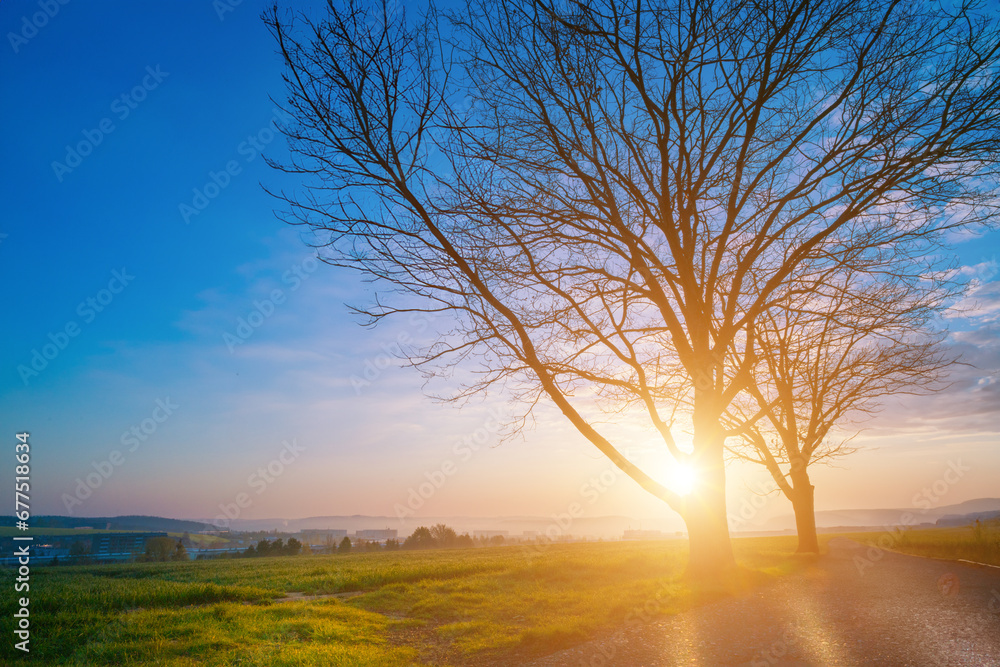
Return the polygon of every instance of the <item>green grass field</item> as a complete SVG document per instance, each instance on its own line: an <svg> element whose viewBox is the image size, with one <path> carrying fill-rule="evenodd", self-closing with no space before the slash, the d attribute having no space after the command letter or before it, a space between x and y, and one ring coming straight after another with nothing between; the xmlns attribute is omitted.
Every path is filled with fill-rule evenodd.
<svg viewBox="0 0 1000 667"><path fill-rule="evenodd" d="M685 541L627 543L592 543L523 547L186 562L34 568L31 575L32 662L49 665L343 665L480 664L494 660L512 661L569 646L627 623L687 609L719 591L694 590L680 577L687 547ZM745 575L738 585L753 586L800 567L804 561L793 556L794 537L734 540ZM8 661L18 652L6 641L0 653ZM5 616L9 619L14 601L6 595Z"/></svg>
<svg viewBox="0 0 1000 667"><path fill-rule="evenodd" d="M216 548L225 546L229 544L230 540L217 535L201 534L192 534L188 533L188 538L194 546L202 548L212 547ZM167 535L172 538L179 539L183 537L186 533L174 532L168 532Z"/></svg>
<svg viewBox="0 0 1000 667"><path fill-rule="evenodd" d="M983 524L977 529L970 527L956 527L844 534L844 536L866 544L897 551L921 556L954 560L962 559L1000 566L1000 525L995 523Z"/></svg>

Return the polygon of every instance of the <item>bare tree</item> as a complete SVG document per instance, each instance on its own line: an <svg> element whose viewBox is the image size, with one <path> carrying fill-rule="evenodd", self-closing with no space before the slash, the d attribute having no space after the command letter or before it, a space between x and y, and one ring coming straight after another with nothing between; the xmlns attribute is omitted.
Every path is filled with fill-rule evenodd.
<svg viewBox="0 0 1000 667"><path fill-rule="evenodd" d="M450 548L455 546L458 536L454 529L444 524L439 523L433 526L429 529L438 546L444 548Z"/></svg>
<svg viewBox="0 0 1000 667"><path fill-rule="evenodd" d="M808 466L841 457L856 451L850 444L862 420L876 411L887 396L928 392L941 382L944 370L955 361L942 347L943 331L934 330L935 317L956 293L946 274L927 273L920 279L900 275L899 267L891 266L894 273L878 282L858 285L848 273L839 284L830 283L800 305L766 313L757 323L758 364L746 394L731 404L725 417L737 439L728 441L735 457L764 465L780 490L792 503L800 553L819 553L814 504L814 490Z"/></svg>
<svg viewBox="0 0 1000 667"><path fill-rule="evenodd" d="M946 229L982 223L993 215L1000 114L997 18L973 2L955 7L881 0L629 1L479 0L446 20L429 10L416 19L382 6L330 3L324 19L288 16L275 8L264 15L285 60L291 163L275 166L304 176L305 190L286 196L288 221L312 227L331 264L353 267L391 289L364 311L374 323L394 314L421 311L448 314L455 327L413 361L429 370L460 363L481 373L460 396L502 386L530 412L541 401L549 402L632 479L681 513L690 537L690 573L713 576L733 566L725 503L725 410L754 383L758 320L819 289L845 271L863 272L889 249L912 259L931 251ZM671 491L624 456L600 423L607 413L645 419L674 457L698 470L699 487L687 497ZM682 447L673 436L688 405L694 444Z"/></svg>

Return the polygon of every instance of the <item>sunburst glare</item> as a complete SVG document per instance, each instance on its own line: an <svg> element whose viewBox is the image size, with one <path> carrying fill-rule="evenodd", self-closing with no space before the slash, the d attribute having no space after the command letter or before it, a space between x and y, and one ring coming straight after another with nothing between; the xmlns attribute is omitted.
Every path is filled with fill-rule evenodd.
<svg viewBox="0 0 1000 667"><path fill-rule="evenodd" d="M698 476L697 471L693 466L683 463L675 463L669 466L668 473L668 486L675 492L681 495L689 495L696 489L698 482Z"/></svg>

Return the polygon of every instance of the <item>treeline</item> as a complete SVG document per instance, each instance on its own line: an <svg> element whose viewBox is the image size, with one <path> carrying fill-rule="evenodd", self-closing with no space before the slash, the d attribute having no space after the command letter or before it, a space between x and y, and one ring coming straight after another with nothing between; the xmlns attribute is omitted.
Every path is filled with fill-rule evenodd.
<svg viewBox="0 0 1000 667"><path fill-rule="evenodd" d="M144 562L187 561L189 558L186 548L182 540L168 537L156 537L146 541L145 546L145 553L138 557L137 561ZM77 555L72 548L71 549L71 555Z"/></svg>
<svg viewBox="0 0 1000 667"><path fill-rule="evenodd" d="M444 524L437 524L430 527L420 526L402 542L396 539L388 539L384 545L374 541L358 539L352 542L351 538L345 536L336 546L330 545L330 553L336 553L343 554L360 551L364 552L383 551L435 549L444 548L470 548L482 546L495 546L505 544L505 539L501 536L494 536L490 538L474 538L467 533L459 534L452 528Z"/></svg>
<svg viewBox="0 0 1000 667"><path fill-rule="evenodd" d="M422 526L417 528L402 544L402 548L409 550L443 548L471 548L477 546L495 546L504 544L505 540L502 536L494 536L490 538L473 538L467 533L457 534L455 530L445 524L437 524L429 528Z"/></svg>
<svg viewBox="0 0 1000 667"><path fill-rule="evenodd" d="M490 538L474 538L467 533L459 534L452 528L444 524L437 524L430 527L420 526L402 542L396 539L389 539L383 545L376 541L345 537L338 543L329 543L329 553L347 554L353 552L361 552L455 548L467 548L503 545L506 540L501 536L494 536ZM262 539L242 552L238 557L255 557L292 556L311 552L308 546L293 537L286 542L279 538L275 540Z"/></svg>
<svg viewBox="0 0 1000 667"><path fill-rule="evenodd" d="M293 537L288 539L287 543L280 538L272 542L262 538L256 545L251 545L242 553L242 557L296 556L303 552L303 543Z"/></svg>

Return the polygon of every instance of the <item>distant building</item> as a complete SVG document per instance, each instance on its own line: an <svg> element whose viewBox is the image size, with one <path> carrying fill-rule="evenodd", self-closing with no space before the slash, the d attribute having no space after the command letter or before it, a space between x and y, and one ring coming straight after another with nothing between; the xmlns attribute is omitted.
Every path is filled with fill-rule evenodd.
<svg viewBox="0 0 1000 667"><path fill-rule="evenodd" d="M356 531L355 536L356 538L379 541L383 540L396 539L397 537L397 529L369 529Z"/></svg>
<svg viewBox="0 0 1000 667"><path fill-rule="evenodd" d="M509 535L509 531L505 530L475 530L474 533L474 537L491 538L497 536L505 537L505 538Z"/></svg>
<svg viewBox="0 0 1000 667"><path fill-rule="evenodd" d="M96 559L118 557L130 555L140 555L145 553L145 545L148 540L155 538L168 536L166 532L139 532L135 533L99 533L91 536L91 555Z"/></svg>
<svg viewBox="0 0 1000 667"><path fill-rule="evenodd" d="M655 540L668 539L667 535L658 530L631 530L625 529L622 540Z"/></svg>
<svg viewBox="0 0 1000 667"><path fill-rule="evenodd" d="M153 538L168 536L166 532L125 532L103 533L81 533L74 531L55 535L43 534L35 534L31 554L34 563L46 563L55 558L66 559L70 562L77 559L86 559L100 562L115 561L128 561L145 553L146 542ZM14 541L14 536L0 537L0 565L17 565L15 549L24 543ZM82 551L72 554L75 546L82 547Z"/></svg>
<svg viewBox="0 0 1000 667"><path fill-rule="evenodd" d="M301 532L302 541L309 544L321 545L331 539L339 540L347 536L347 529L327 529L325 530L305 530Z"/></svg>

